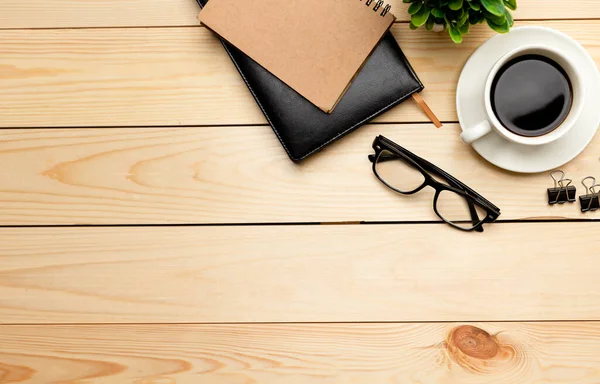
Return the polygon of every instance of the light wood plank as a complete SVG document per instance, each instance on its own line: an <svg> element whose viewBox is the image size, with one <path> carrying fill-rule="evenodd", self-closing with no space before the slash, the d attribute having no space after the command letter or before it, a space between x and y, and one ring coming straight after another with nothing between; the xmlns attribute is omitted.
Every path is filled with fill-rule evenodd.
<svg viewBox="0 0 600 384"><path fill-rule="evenodd" d="M78 27L151 26L174 26L197 25L196 15L200 9L194 0L57 0L50 2L43 0L3 0L0 4L0 28L55 28ZM515 18L532 20L545 19L592 18L600 18L600 3L595 0L579 0L575 1L555 0L519 0L519 10L515 13ZM407 21L409 17L406 11L407 5L400 0L390 0L393 10L399 21Z"/></svg>
<svg viewBox="0 0 600 384"><path fill-rule="evenodd" d="M439 130L430 125L368 125L299 165L291 163L269 127L138 128L3 130L0 145L0 225L49 224L133 224L382 221L439 221L432 208L434 189L427 189L412 197L401 196L384 187L375 177L367 159L374 136L382 134L433 162L466 183L502 209L502 220L568 218L599 219L599 213L582 214L576 205L549 206L545 195L552 182L548 174L524 175L504 172L483 160L471 149L460 142L458 125L450 124ZM600 175L600 135L583 154L562 169L577 183L587 175Z"/></svg>
<svg viewBox="0 0 600 384"><path fill-rule="evenodd" d="M54 31L8 30L0 32L0 127L128 126L142 126L232 124L262 124L266 121L237 72L215 37L204 28L190 28L58 30ZM427 88L422 95L442 121L456 121L455 88L460 70L468 57L492 32L482 26L475 29L466 42L458 46L442 35L423 31L409 31L405 25L396 25L392 30ZM600 62L600 21L570 21L566 22L523 22L518 24L552 26L570 34L584 44L596 59ZM408 101L380 117L377 121L396 122L427 121L426 115L412 102Z"/></svg>
<svg viewBox="0 0 600 384"><path fill-rule="evenodd" d="M58 28L91 27L146 26L171 26L198 25L197 15L200 9L196 0L57 0L49 2L44 0L1 0L0 5L0 28Z"/></svg>
<svg viewBox="0 0 600 384"><path fill-rule="evenodd" d="M7 382L38 383L92 381L96 383L194 383L212 384L279 383L349 383L360 384L383 383L461 383L468 384L515 383L563 383L594 384L600 380L600 324L591 323L479 323L457 324L299 324L237 325L140 325L118 326L7 326L0 328L0 377Z"/></svg>
<svg viewBox="0 0 600 384"><path fill-rule="evenodd" d="M549 223L545 224L493 224L482 234L461 232L443 224L388 225L205 227L4 228L0 229L0 321L4 323L171 322L320 322L343 321L596 320L600 318L600 263L594 250L600 247L597 223Z"/></svg>

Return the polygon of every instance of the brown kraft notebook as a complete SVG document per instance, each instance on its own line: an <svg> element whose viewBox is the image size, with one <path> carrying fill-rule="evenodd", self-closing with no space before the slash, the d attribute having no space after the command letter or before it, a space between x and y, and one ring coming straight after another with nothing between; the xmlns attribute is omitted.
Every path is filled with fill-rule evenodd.
<svg viewBox="0 0 600 384"><path fill-rule="evenodd" d="M363 0L211 0L199 14L200 21L251 58L323 111L331 113L395 18L389 11L389 6L383 6L383 1Z"/></svg>

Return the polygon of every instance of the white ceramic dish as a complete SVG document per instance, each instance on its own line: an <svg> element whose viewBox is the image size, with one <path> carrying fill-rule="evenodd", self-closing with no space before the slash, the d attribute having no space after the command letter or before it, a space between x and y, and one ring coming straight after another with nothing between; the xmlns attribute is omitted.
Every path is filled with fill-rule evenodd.
<svg viewBox="0 0 600 384"><path fill-rule="evenodd" d="M583 151L593 138L600 123L600 75L593 59L581 45L570 37L553 29L542 27L521 27L513 29L509 34L494 36L477 49L468 60L460 76L457 88L457 110L459 121L463 131L480 123L486 116L484 101L484 91L488 74L496 62L505 54L522 46L541 44L553 47L569 57L583 78L586 89L584 106L578 121L569 132L559 139L549 144L534 146L519 144L508 140L495 131L473 143L473 148L485 159L496 166L510 171L524 173L536 173L554 169L570 161Z"/></svg>

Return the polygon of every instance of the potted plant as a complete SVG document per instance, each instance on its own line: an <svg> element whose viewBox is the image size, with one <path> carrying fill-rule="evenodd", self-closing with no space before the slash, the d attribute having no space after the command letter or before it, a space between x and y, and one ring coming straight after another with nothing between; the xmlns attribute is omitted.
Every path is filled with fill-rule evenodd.
<svg viewBox="0 0 600 384"><path fill-rule="evenodd" d="M454 43L461 43L464 37L469 31L471 25L486 22L490 28L499 33L507 33L515 22L509 10L516 10L517 6L516 0L403 0L404 3L411 3L407 11L411 16L410 29L416 29L423 26L428 30L441 31L447 31Z"/></svg>

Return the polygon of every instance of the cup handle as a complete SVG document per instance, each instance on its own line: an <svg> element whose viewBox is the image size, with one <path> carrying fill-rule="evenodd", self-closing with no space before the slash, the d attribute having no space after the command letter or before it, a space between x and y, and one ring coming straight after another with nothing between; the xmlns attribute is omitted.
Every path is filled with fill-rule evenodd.
<svg viewBox="0 0 600 384"><path fill-rule="evenodd" d="M475 126L471 128L465 130L461 135L462 141L466 144L471 144L476 141L480 139L488 134L492 131L492 126L488 120L484 120Z"/></svg>

